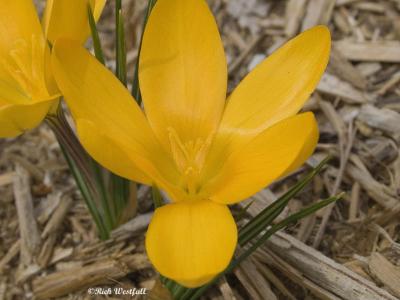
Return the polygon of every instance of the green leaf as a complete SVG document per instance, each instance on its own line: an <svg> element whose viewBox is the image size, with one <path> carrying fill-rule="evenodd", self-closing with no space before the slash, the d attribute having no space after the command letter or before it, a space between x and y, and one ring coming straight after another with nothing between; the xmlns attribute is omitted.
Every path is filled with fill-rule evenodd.
<svg viewBox="0 0 400 300"><path fill-rule="evenodd" d="M131 93L138 103L140 105L142 101L139 85L138 73L139 59L141 51L142 44L144 32L146 25L152 9L156 3L157 0L149 0L148 3L146 14L144 20L143 27L141 35L140 42L138 50L138 54L136 62L135 67L134 75L132 85L132 89Z"/></svg>
<svg viewBox="0 0 400 300"><path fill-rule="evenodd" d="M238 214L235 218L236 223L237 223L243 219L247 212L250 207L256 200L254 197L244 208L238 207L240 208L240 212Z"/></svg>
<svg viewBox="0 0 400 300"><path fill-rule="evenodd" d="M88 6L88 12L89 24L91 32L92 37L95 56L99 62L101 62L104 66L105 62L103 53L99 36L96 25L96 22L94 18L92 9L89 3Z"/></svg>
<svg viewBox="0 0 400 300"><path fill-rule="evenodd" d="M196 299L210 286L219 278L229 272L235 267L263 243L267 239L278 230L285 227L304 215L307 215L328 204L335 200L336 198L324 200L309 207L289 217L265 231L288 204L290 200L303 190L306 185L319 173L325 164L329 161L330 157L328 156L316 167L303 178L296 183L293 187L277 200L262 211L239 230L238 242L240 246L244 246L255 240L257 236L264 232L259 238L256 243L251 246L248 251L231 262L227 269L208 284L197 289L184 289L183 292L180 288L178 296L175 292L177 288L172 286L170 289L173 295L178 299L188 300L189 299Z"/></svg>
<svg viewBox="0 0 400 300"><path fill-rule="evenodd" d="M107 234L102 233L102 236L108 236L110 231L116 227L119 223L119 218L126 206L129 196L129 184L130 182L106 170L99 165L92 159L88 157L88 161L91 168L91 172L94 178L95 185L95 189L83 198L87 199L89 197L93 199L95 198L101 200L96 205L86 201L96 223L97 224L96 218L101 220L105 228L99 228L99 232L106 230ZM104 65L105 61L100 40L92 10L90 5L88 5L88 17L95 55L98 61ZM121 59L121 53L120 52L119 61L120 63L125 61L124 52ZM119 40L123 39L123 32L119 31ZM97 216L92 213L94 206L97 212ZM121 27L122 20L119 19L120 29ZM121 49L125 49L124 47L120 48Z"/></svg>
<svg viewBox="0 0 400 300"><path fill-rule="evenodd" d="M92 175L90 164L91 159L81 145L69 125L66 121L60 104L56 115L49 115L46 117L46 121L54 133L71 172L84 200L93 219L99 232L100 238L104 240L109 237L109 232L98 207L96 188L96 183Z"/></svg>
<svg viewBox="0 0 400 300"><path fill-rule="evenodd" d="M224 275L232 271L236 267L245 259L250 256L253 252L270 238L273 234L282 229L290 225L295 223L322 208L327 206L343 197L344 193L329 198L316 203L311 205L292 215L278 223L272 226L266 231L262 234L260 238L256 241L249 247L238 257L232 261L225 271L216 276L214 279L207 284L199 288L195 289L187 289L180 299L183 300L195 300L199 298L205 291Z"/></svg>
<svg viewBox="0 0 400 300"><path fill-rule="evenodd" d="M325 164L329 161L330 157L328 156L316 167L302 179L296 183L293 187L277 200L263 210L243 227L239 231L238 243L242 246L252 239L256 236L277 217L278 217L287 205L290 200L303 190L306 185L317 175Z"/></svg>
<svg viewBox="0 0 400 300"><path fill-rule="evenodd" d="M163 204L163 199L160 191L156 185L152 186L152 197L155 209L156 208L161 207Z"/></svg>
<svg viewBox="0 0 400 300"><path fill-rule="evenodd" d="M126 54L125 35L124 26L124 22L121 9L117 5L116 9L118 9L116 12L116 74L120 81L126 86L127 82ZM119 2L121 1L117 1L117 3Z"/></svg>

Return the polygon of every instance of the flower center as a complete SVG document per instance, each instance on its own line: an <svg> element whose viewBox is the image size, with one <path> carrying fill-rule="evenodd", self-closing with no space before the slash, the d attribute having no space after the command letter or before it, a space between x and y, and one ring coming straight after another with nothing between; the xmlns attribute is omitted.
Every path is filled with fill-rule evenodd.
<svg viewBox="0 0 400 300"><path fill-rule="evenodd" d="M168 127L168 132L172 155L175 163L183 178L183 182L184 188L188 194L193 195L197 193L199 189L200 175L202 169L211 143L212 138L211 134L207 139L199 138L192 140L183 142L175 130L171 127Z"/></svg>
<svg viewBox="0 0 400 300"><path fill-rule="evenodd" d="M44 60L44 50L45 52L44 42L39 36L32 35L31 41L20 39L16 41L11 49L1 62L4 69L17 86L28 96L32 98L44 96L48 96L44 73L45 69Z"/></svg>

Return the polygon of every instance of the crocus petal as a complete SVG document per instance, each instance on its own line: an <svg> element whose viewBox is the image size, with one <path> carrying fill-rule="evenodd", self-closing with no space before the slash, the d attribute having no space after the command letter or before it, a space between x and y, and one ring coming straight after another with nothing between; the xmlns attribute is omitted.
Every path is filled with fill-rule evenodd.
<svg viewBox="0 0 400 300"><path fill-rule="evenodd" d="M185 287L196 287L206 283L226 268L232 258L237 241L237 229L233 218L227 206L219 204L206 200L198 201L185 201L173 204L169 204L157 209L150 223L146 237L146 248L149 259L161 274L176 281Z"/></svg>
<svg viewBox="0 0 400 300"><path fill-rule="evenodd" d="M93 12L93 15L96 21L100 18L102 12L106 3L106 0L95 0Z"/></svg>
<svg viewBox="0 0 400 300"><path fill-rule="evenodd" d="M283 120L264 131L258 135L245 145L235 150L224 162L214 161L214 165L208 170L210 178L212 175L210 171L220 174L205 185L203 189L208 190L212 200L220 203L229 204L240 201L254 194L278 178L291 171L299 167L312 153L318 141L318 129L316 121L312 113L303 113Z"/></svg>
<svg viewBox="0 0 400 300"><path fill-rule="evenodd" d="M25 131L32 128L36 127L45 117L50 108L54 103L54 99L48 99L40 102L23 104L2 104L0 99L0 137L13 137L17 136L21 134Z"/></svg>
<svg viewBox="0 0 400 300"><path fill-rule="evenodd" d="M86 120L93 123L98 130L91 132L91 135L99 135L95 137L88 136L87 127L78 127L78 135L81 137L81 141L88 151L92 155L107 167L114 163L118 167L113 170L117 172L119 167L126 162L126 156L99 155L100 150L109 151L115 146L122 147L122 151L127 154L132 161L147 177L152 179L162 188L171 193L167 184L178 181L177 172L164 153L151 130L143 113L128 91L115 76L76 41L62 39L56 41L53 48L51 60L53 73L57 83L65 98L75 120ZM105 137L114 142L104 146ZM117 153L121 151L115 148L112 153ZM127 176L125 171L118 175ZM84 132L79 132L82 128Z"/></svg>
<svg viewBox="0 0 400 300"><path fill-rule="evenodd" d="M7 82L6 80L2 80L2 77L0 77L0 108L2 105L11 104L26 104L32 101L31 100L31 99L27 97L27 95L16 85L11 82ZM5 75L4 78L8 78Z"/></svg>
<svg viewBox="0 0 400 300"><path fill-rule="evenodd" d="M35 8L32 0L14 0L10 1L2 1L0 8L0 57L4 58L14 47L16 42L20 40L31 42L32 36L41 37L43 36L39 20L38 19Z"/></svg>
<svg viewBox="0 0 400 300"><path fill-rule="evenodd" d="M93 9L93 13L96 20L100 17L101 12L104 7L106 0L48 0L46 6L42 21L42 24L44 29L45 35L52 45L57 38L64 38L73 39L82 43L87 39L90 34L90 29L88 21L88 5L90 4Z"/></svg>
<svg viewBox="0 0 400 300"><path fill-rule="evenodd" d="M79 136L82 143L85 148L95 160L103 164L108 169L121 176L136 182L147 184L151 184L152 182L145 174L134 165L128 154L124 151L124 147L118 144L118 141L116 141L103 134L101 128L97 127L93 122L79 118L76 122L77 131L79 132ZM99 134L92 134L96 132ZM119 159L115 159L117 156Z"/></svg>
<svg viewBox="0 0 400 300"><path fill-rule="evenodd" d="M288 42L257 66L238 86L230 96L220 126L220 135L226 135L231 136L234 143L247 140L279 121L295 114L299 111L315 88L319 81L327 65L330 51L330 32L325 26L317 26L304 32Z"/></svg>
<svg viewBox="0 0 400 300"><path fill-rule="evenodd" d="M28 0L16 0L14 1L3 1L0 10L0 81L9 86L12 87L32 100L31 102L42 101L48 98L53 93L48 91L45 75L45 51L47 46L45 42L41 27L32 1Z"/></svg>
<svg viewBox="0 0 400 300"><path fill-rule="evenodd" d="M140 58L139 71L139 78L146 114L153 129L164 146L169 149L170 145L169 136L171 129L176 132L183 144L187 142L199 140L206 141L219 123L226 95L227 70L223 47L214 18L204 0L158 0L153 9L145 30Z"/></svg>

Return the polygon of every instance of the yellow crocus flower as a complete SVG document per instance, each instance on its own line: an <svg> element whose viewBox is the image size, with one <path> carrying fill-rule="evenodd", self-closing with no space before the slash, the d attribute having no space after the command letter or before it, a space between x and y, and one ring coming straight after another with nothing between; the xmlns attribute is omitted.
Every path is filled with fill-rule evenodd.
<svg viewBox="0 0 400 300"><path fill-rule="evenodd" d="M97 161L119 175L141 183L156 185L166 192L173 202L156 209L146 235L146 246L148 257L159 272L187 287L195 287L206 283L227 266L233 255L237 242L237 228L227 205L236 203L252 195L278 178L299 167L313 152L318 140L318 126L312 113L297 114L316 86L327 64L330 50L330 34L326 27L318 26L306 31L287 43L261 63L243 80L226 101L227 83L227 68L223 47L214 18L204 0L158 0L151 14L145 30L139 65L139 81L144 103L145 113L141 110L125 87L113 75L80 45L67 39L57 40L52 55L52 66L56 81L64 95L74 117L82 144Z"/></svg>
<svg viewBox="0 0 400 300"><path fill-rule="evenodd" d="M0 137L11 137L16 136L28 129L35 127L41 122L52 107L56 105L60 94L51 74L49 59L50 50L46 40L53 42L55 38L61 36L71 38L83 43L89 32L89 27L87 19L87 0L52 0L47 2L44 20L44 34L34 6L32 0L11 0L2 2L0 6ZM100 14L101 10L104 6L105 0L99 0L92 4L97 18Z"/></svg>

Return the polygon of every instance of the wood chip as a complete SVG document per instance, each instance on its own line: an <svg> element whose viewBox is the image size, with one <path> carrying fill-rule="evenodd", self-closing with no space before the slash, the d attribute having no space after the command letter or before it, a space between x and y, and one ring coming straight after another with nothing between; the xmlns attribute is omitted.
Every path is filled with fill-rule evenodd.
<svg viewBox="0 0 400 300"><path fill-rule="evenodd" d="M372 199L385 208L389 209L394 207L398 202L393 193L388 187L380 183L373 178L369 172L358 167L350 163L347 167L346 172L352 177L354 181L358 182L361 186L368 194Z"/></svg>
<svg viewBox="0 0 400 300"><path fill-rule="evenodd" d="M45 198L47 199L43 199L35 209L35 215L37 220L40 224L44 224L49 219L51 215L57 207L58 207L61 200L62 193L60 192L54 192L56 193L51 193Z"/></svg>
<svg viewBox="0 0 400 300"><path fill-rule="evenodd" d="M121 226L116 229L112 232L112 236L116 236L120 234L124 234L128 233L133 235L138 233L141 232L146 229L153 215L153 213L148 213L140 215L137 216L133 219Z"/></svg>
<svg viewBox="0 0 400 300"><path fill-rule="evenodd" d="M239 56L229 65L228 73L230 74L236 70L241 64L246 57L251 53L258 44L264 37L264 35L258 35L257 37L248 44L247 48L243 50Z"/></svg>
<svg viewBox="0 0 400 300"><path fill-rule="evenodd" d="M382 64L377 62L361 62L363 63L359 63L356 67L363 76L366 77L370 76L376 73L382 69Z"/></svg>
<svg viewBox="0 0 400 300"><path fill-rule="evenodd" d="M4 255L0 261L0 273L2 273L6 265L19 253L20 249L20 240L17 240L8 250L8 252Z"/></svg>
<svg viewBox="0 0 400 300"><path fill-rule="evenodd" d="M43 230L41 237L45 238L52 234L56 233L73 203L72 198L67 196L68 197L63 197L59 205L56 209Z"/></svg>
<svg viewBox="0 0 400 300"><path fill-rule="evenodd" d="M328 68L332 72L336 75L343 80L350 82L353 86L358 88L362 90L366 88L367 84L366 80L357 68L354 67L344 56L337 47L332 47L331 51L330 62Z"/></svg>
<svg viewBox="0 0 400 300"><path fill-rule="evenodd" d="M288 37L291 37L298 33L300 26L301 20L302 20L305 13L305 11L307 0L289 0L287 5L286 8L285 16L286 20L285 33Z"/></svg>
<svg viewBox="0 0 400 300"><path fill-rule="evenodd" d="M273 300L279 299L275 295L270 288L269 283L265 279L259 272L254 264L251 259L247 259L241 263L239 267L234 271L235 274L242 283L243 287L249 292L251 299L258 300L262 300L266 299Z"/></svg>
<svg viewBox="0 0 400 300"><path fill-rule="evenodd" d="M400 267L394 265L384 257L384 256L377 252L375 252L370 256L369 263L369 269L373 276L375 277L391 291L392 293L398 297L400 297Z"/></svg>
<svg viewBox="0 0 400 300"><path fill-rule="evenodd" d="M220 281L219 279L218 287L221 292L222 296L224 300L236 300L236 296L235 298L234 293L232 290L225 277L222 277Z"/></svg>
<svg viewBox="0 0 400 300"><path fill-rule="evenodd" d="M336 6L341 6L351 4L355 2L362 1L360 0L337 0L336 2Z"/></svg>
<svg viewBox="0 0 400 300"><path fill-rule="evenodd" d="M85 266L68 270L56 272L49 275L37 278L33 280L33 289L35 296L39 299L45 299L59 297L84 288L108 283L113 280L120 278L131 272L150 267L150 265L145 256L141 254L134 254L116 258L110 258Z"/></svg>
<svg viewBox="0 0 400 300"><path fill-rule="evenodd" d="M260 273L264 275L272 285L280 291L285 297L285 299L292 300L296 300L296 297L287 289L285 285L274 273L270 268L265 265L260 263L261 262L255 262L256 266Z"/></svg>
<svg viewBox="0 0 400 300"><path fill-rule="evenodd" d="M400 42L396 41L390 41L368 42L357 42L346 40L341 40L339 41L335 41L334 44L341 52L347 59L357 61L373 61L390 62L394 62L399 63L400 61L399 48L400 50Z"/></svg>
<svg viewBox="0 0 400 300"><path fill-rule="evenodd" d="M350 200L349 213L349 219L348 217L349 222L351 222L357 219L358 211L359 213L360 199L360 184L357 182L355 182L352 187Z"/></svg>
<svg viewBox="0 0 400 300"><path fill-rule="evenodd" d="M15 202L17 209L20 233L21 241L21 261L23 265L28 266L33 262L40 249L41 241L38 227L34 215L34 211L31 193L30 190L30 180L29 173L20 165L17 163L15 169L16 175L13 182Z"/></svg>
<svg viewBox="0 0 400 300"><path fill-rule="evenodd" d="M342 100L352 104L366 103L372 101L373 99L372 97L367 95L361 91L355 88L350 84L329 73L325 73L322 78L318 86L317 87L317 91L341 98Z"/></svg>
<svg viewBox="0 0 400 300"><path fill-rule="evenodd" d="M15 172L10 172L0 175L0 187L3 186L9 185L9 184L13 183L13 179L15 175Z"/></svg>
<svg viewBox="0 0 400 300"><path fill-rule="evenodd" d="M321 24L327 24L331 18L335 4L335 0L309 0L308 3L306 13L302 23L302 31L306 30L314 26Z"/></svg>
<svg viewBox="0 0 400 300"><path fill-rule="evenodd" d="M39 168L35 165L33 164L24 157L12 154L9 154L8 157L11 160L20 165L25 169L26 169L31 176L36 180L40 182L43 181L44 177L44 172Z"/></svg>
<svg viewBox="0 0 400 300"><path fill-rule="evenodd" d="M370 105L363 105L361 109L357 119L365 123L375 129L379 129L388 134L394 138L398 140L400 136L400 114L392 110L384 108L380 109L374 106Z"/></svg>
<svg viewBox="0 0 400 300"><path fill-rule="evenodd" d="M267 242L265 247L283 259L292 266L303 274L307 278L311 280L319 286L339 297L342 299L350 300L373 299L396 300L396 298L384 290L378 287L373 283L323 255L314 249L306 245L287 234L281 232L271 237Z"/></svg>

